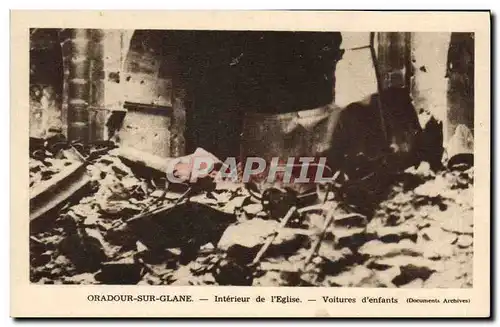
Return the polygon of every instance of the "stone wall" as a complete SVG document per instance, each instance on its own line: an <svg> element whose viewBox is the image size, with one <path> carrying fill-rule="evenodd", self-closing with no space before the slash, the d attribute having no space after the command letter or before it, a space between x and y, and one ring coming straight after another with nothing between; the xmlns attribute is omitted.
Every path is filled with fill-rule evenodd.
<svg viewBox="0 0 500 327"><path fill-rule="evenodd" d="M31 33L37 35L30 43L30 78L29 82L30 86L29 98L30 102L30 137L43 138L48 136L63 128L61 112L62 93L62 62L61 49L57 39L57 30L48 29L44 31L31 30Z"/></svg>

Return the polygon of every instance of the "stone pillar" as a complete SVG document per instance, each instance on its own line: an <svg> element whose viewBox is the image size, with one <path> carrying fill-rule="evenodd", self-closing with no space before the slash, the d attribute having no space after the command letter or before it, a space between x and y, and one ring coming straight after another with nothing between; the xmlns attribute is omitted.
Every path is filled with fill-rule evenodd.
<svg viewBox="0 0 500 327"><path fill-rule="evenodd" d="M89 140L89 115L90 85L90 71L91 61L89 54L91 47L90 30L82 29L69 29L61 31L61 36L62 40L61 44L63 57L64 75L63 96L63 119L66 123L66 134L69 141L79 140L87 144Z"/></svg>
<svg viewBox="0 0 500 327"><path fill-rule="evenodd" d="M455 129L460 125L465 125L473 134L474 130L474 33L451 33L449 47L447 64L448 88L447 97L448 103L446 135L450 137L455 133Z"/></svg>
<svg viewBox="0 0 500 327"><path fill-rule="evenodd" d="M446 76L446 71L448 51L450 39L450 32L431 33L425 32L412 33L412 61L414 68L414 72L412 80L412 94L415 106L417 110L426 110L437 119L443 122L443 128L447 129L447 96L448 80Z"/></svg>
<svg viewBox="0 0 500 327"><path fill-rule="evenodd" d="M409 79L411 75L411 53L410 49L411 39L411 33L401 32L382 32L377 34L378 47L377 58L381 81L381 88L384 89L394 87L398 88L405 87L409 88L410 84Z"/></svg>

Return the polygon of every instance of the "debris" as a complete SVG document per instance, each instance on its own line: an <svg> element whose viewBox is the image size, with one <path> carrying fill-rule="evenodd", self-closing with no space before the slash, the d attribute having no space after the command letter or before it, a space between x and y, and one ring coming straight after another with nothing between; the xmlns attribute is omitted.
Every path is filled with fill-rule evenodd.
<svg viewBox="0 0 500 327"><path fill-rule="evenodd" d="M448 142L447 148L448 158L448 167L451 169L465 170L473 166L474 140L473 135L471 131L466 125L461 124L456 127L454 134Z"/></svg>
<svg viewBox="0 0 500 327"><path fill-rule="evenodd" d="M404 266L400 266L401 274L395 277L393 280L394 285L401 286L412 282L416 279L427 280L434 271L434 270L428 268L424 266L417 266L410 264Z"/></svg>
<svg viewBox="0 0 500 327"><path fill-rule="evenodd" d="M403 239L397 243L386 243L379 240L373 240L364 244L358 251L359 253L367 255L371 257L387 257L385 258L394 257L400 255L413 256L417 257L422 254L422 253L418 247L415 243L408 239Z"/></svg>
<svg viewBox="0 0 500 327"><path fill-rule="evenodd" d="M95 278L93 273L83 273L78 275L70 276L64 276L62 279L63 283L68 284L74 284L89 285L94 284L97 282Z"/></svg>
<svg viewBox="0 0 500 327"><path fill-rule="evenodd" d="M460 248L466 248L470 247L473 243L473 237L469 235L460 235L458 238L457 242L457 246Z"/></svg>
<svg viewBox="0 0 500 327"><path fill-rule="evenodd" d="M371 270L363 266L359 265L348 271L342 273L334 277L327 277L327 283L331 285L336 285L344 287L358 287L363 284L364 281L369 279L374 274Z"/></svg>
<svg viewBox="0 0 500 327"><path fill-rule="evenodd" d="M269 243L267 250L269 256L277 255L290 254L294 253L298 249L304 246L308 239L304 234L297 233L295 229L287 228L281 228L278 222L271 220L265 220L258 218L229 226L226 230L218 243L217 248L228 253L227 255L242 262L248 263L254 259L259 251L263 248L265 244ZM271 237L277 233L274 239Z"/></svg>
<svg viewBox="0 0 500 327"><path fill-rule="evenodd" d="M106 257L100 241L93 237L80 233L77 234L69 235L60 243L60 250L63 255L69 258L79 272L96 272L100 267L101 263L105 261Z"/></svg>
<svg viewBox="0 0 500 327"><path fill-rule="evenodd" d="M141 278L141 272L142 268L139 264L133 260L129 259L124 259L119 261L113 262L107 262L103 264L100 271L95 275L95 279L101 283L106 284L115 284L120 285L137 284Z"/></svg>
<svg viewBox="0 0 500 327"><path fill-rule="evenodd" d="M192 185L166 184L160 179L139 175L112 152L93 159L87 166L92 191L75 203L70 202L56 217L51 228L40 231L33 230L30 236L30 281L38 283L90 284L187 285L339 286L374 287L472 287L473 203L473 167L466 170L433 170L431 164L422 161L417 168L410 168L393 180L381 202L374 202L373 211L358 212L334 191L324 204L306 205L297 198L279 190L278 197L256 197L243 184L221 181ZM37 153L41 160L33 159L29 166L35 172L59 164L56 157L49 153ZM295 204L298 212L280 222L276 212L288 211ZM332 217L332 223L325 229L326 219L322 213L330 206L339 206L334 210L326 210ZM274 188L269 188L267 193L274 196ZM324 230L324 239L316 238Z"/></svg>
<svg viewBox="0 0 500 327"><path fill-rule="evenodd" d="M421 234L424 240L431 241L436 241L434 242L453 244L457 239L457 235L453 233L448 232L439 227L433 226L429 226L429 227L421 230Z"/></svg>
<svg viewBox="0 0 500 327"><path fill-rule="evenodd" d="M262 204L250 204L245 206L244 205L243 209L245 213L252 216L257 214L263 210L263 208Z"/></svg>
<svg viewBox="0 0 500 327"><path fill-rule="evenodd" d="M331 234L335 240L336 248L338 249L346 247L353 248L357 248L361 246L365 243L373 238L374 236L373 234L367 233L365 228L347 228L335 227L331 232Z"/></svg>
<svg viewBox="0 0 500 327"><path fill-rule="evenodd" d="M251 269L246 266L239 264L232 260L224 259L220 262L219 262L214 272L214 277L219 285L229 285L248 286L252 285L253 280L252 275L253 273Z"/></svg>
<svg viewBox="0 0 500 327"><path fill-rule="evenodd" d="M187 201L174 206L163 208L144 215L139 215L128 220L127 224L140 241L150 249L155 250L178 247L182 249L184 254L190 258L194 255L195 256L200 246L210 242L214 244L218 243L225 229L232 223L236 221L234 214L225 213L200 203Z"/></svg>
<svg viewBox="0 0 500 327"><path fill-rule="evenodd" d="M383 242L388 243L396 243L403 239L409 239L416 243L418 229L415 225L405 224L400 226L390 227L384 227L377 230L377 235L379 239Z"/></svg>
<svg viewBox="0 0 500 327"><path fill-rule="evenodd" d="M442 239L444 240L430 241L424 241L420 243L420 249L422 252L424 257L433 260L439 260L444 258L448 258L453 256L455 252L455 246L448 241L451 239Z"/></svg>

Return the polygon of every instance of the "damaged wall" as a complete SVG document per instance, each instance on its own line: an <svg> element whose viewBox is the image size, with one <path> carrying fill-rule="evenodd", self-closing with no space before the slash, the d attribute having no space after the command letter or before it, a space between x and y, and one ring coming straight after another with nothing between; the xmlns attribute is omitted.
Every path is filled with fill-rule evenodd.
<svg viewBox="0 0 500 327"><path fill-rule="evenodd" d="M335 72L336 79L335 92L335 102L339 107L344 107L351 103L358 101L372 94L377 92L377 83L369 46L370 42L370 32L342 32L342 41L341 48L345 50L342 58L337 65Z"/></svg>
<svg viewBox="0 0 500 327"><path fill-rule="evenodd" d="M458 125L464 125L473 132L474 128L474 42L473 33L425 33L412 33L412 53L414 69L414 75L412 81L412 93L416 108L428 110L433 115L444 123L444 138L445 142L452 137Z"/></svg>
<svg viewBox="0 0 500 327"><path fill-rule="evenodd" d="M121 95L121 101L126 104L127 114L123 125L119 133L119 142L121 146L132 148L162 157L169 157L183 154L183 144L179 145L173 141L174 135L183 134L183 121L177 121L174 128L173 123L174 113L173 88L173 82L176 71L174 67L176 58L165 51L165 31L142 31L136 30L131 38L129 49L124 59L122 70L113 75L108 75L109 83L114 83L120 90L116 92ZM179 111L179 103L176 103L175 111Z"/></svg>
<svg viewBox="0 0 500 327"><path fill-rule="evenodd" d="M369 47L369 33L342 33L342 42L340 46L340 33L315 33L223 31L67 30L44 30L48 32L45 42L57 50L62 45L64 78L49 72L37 75L53 76L53 81L38 83L43 86L62 80L64 86L49 87L43 110L39 91L33 88L32 115L31 134L39 134L40 126L51 114L41 116L41 112L54 112L55 122L58 118L64 134L91 141L108 139L106 120L112 110L128 111L123 126L117 138L121 145L163 157L180 156L200 146L221 157L239 153L242 118L243 113L254 112L266 114L290 112L321 107L334 101L341 107L378 91ZM447 44L448 33L390 33L377 33L377 54L381 74L382 88L412 85L412 93L417 109L425 107L438 118L450 123L446 130L449 135L456 125L462 123L473 128L473 72L470 68L473 57L473 39L465 34L455 34L450 52ZM48 58L55 68L61 56L53 52ZM336 67L340 47L346 51ZM409 66L411 52L414 69ZM411 84L409 78L411 72L415 74Z"/></svg>
<svg viewBox="0 0 500 327"><path fill-rule="evenodd" d="M167 47L172 45L165 45L165 31L104 30L90 29L36 29L31 37L32 49L30 88L31 109L30 132L33 136L44 137L49 125L56 125L68 139L89 142L107 140L110 134L106 124L107 119L112 111L125 111L124 104L135 104L127 116L125 127L118 138L126 146L130 146L165 157L184 154L185 94L183 90L173 91L174 74L178 73L175 67L175 56L169 55ZM160 109L159 114L151 116L147 112L141 111L143 107ZM176 119L176 124L172 124L172 119Z"/></svg>
<svg viewBox="0 0 500 327"><path fill-rule="evenodd" d="M62 98L62 61L61 48L57 40L58 29L32 29L30 32L31 36L30 41L30 92L29 96L30 104L30 137L43 138L51 134L50 130L57 130L62 129L61 104Z"/></svg>

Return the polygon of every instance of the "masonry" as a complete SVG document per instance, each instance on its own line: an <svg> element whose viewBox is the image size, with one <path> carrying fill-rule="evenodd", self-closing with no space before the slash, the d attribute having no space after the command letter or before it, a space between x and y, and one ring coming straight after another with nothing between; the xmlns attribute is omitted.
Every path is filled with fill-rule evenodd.
<svg viewBox="0 0 500 327"><path fill-rule="evenodd" d="M359 58L368 55L367 38L357 36L359 52L349 48L353 33L308 33L241 31L172 31L152 30L32 29L32 80L33 91L31 133L35 136L52 124L70 139L91 143L108 139L113 132L123 150L132 149L160 157L177 157L201 147L223 158L239 153L242 116L244 112L273 114L318 108L335 100L338 85L340 103L346 96L345 90L355 90L366 85L375 85L368 73L372 68L368 62L365 68ZM464 40L473 40L468 33L445 33L429 35L424 33L378 33L377 50L380 86L384 88L393 86L411 89L416 108L427 108L445 123L445 138L451 137L457 125L464 124L473 130L473 70L469 69L473 52L473 43ZM113 112L127 112L117 133L106 123ZM45 73L42 69L62 72L62 77L46 81L44 76L58 75ZM352 73L352 64L367 73L355 80ZM423 45L430 45L436 53L431 61ZM342 73L350 57L357 60L348 64L348 73ZM41 52L49 59L38 63ZM340 71L336 72L337 61Z"/></svg>

